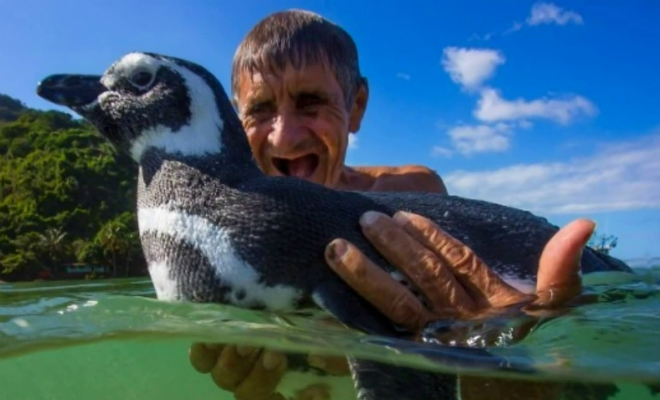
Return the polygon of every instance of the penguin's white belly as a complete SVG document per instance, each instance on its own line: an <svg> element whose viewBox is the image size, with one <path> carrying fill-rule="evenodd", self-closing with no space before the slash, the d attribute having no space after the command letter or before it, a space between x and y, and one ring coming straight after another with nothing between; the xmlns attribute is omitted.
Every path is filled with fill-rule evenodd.
<svg viewBox="0 0 660 400"><path fill-rule="evenodd" d="M167 236L178 242L193 246L212 266L218 280L230 289L226 300L233 305L240 307L256 303L261 303L271 310L291 310L301 296L301 291L294 287L283 285L267 286L260 280L260 276L256 269L242 259L233 248L228 229L217 225L202 216L190 214L179 208L163 205L162 206L138 209L138 219L140 236L148 233ZM168 270L178 267L170 260L159 260L149 264L150 274L159 299L165 300L176 298L178 285L169 276ZM240 292L244 296L237 296Z"/></svg>

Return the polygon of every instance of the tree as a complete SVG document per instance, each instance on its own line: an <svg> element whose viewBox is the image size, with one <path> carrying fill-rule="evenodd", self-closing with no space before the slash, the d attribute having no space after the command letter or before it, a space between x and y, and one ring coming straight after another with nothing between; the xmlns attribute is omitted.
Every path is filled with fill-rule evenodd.
<svg viewBox="0 0 660 400"><path fill-rule="evenodd" d="M0 122L7 121L12 121L18 118L21 112L27 108L20 101L7 96L0 93Z"/></svg>
<svg viewBox="0 0 660 400"><path fill-rule="evenodd" d="M135 213L137 167L129 157L118 152L85 121L75 119L66 113L28 109L19 101L0 93L0 280L27 280L36 278L40 270L62 264L78 262L119 267L122 275L144 274L144 261L140 250Z"/></svg>
<svg viewBox="0 0 660 400"><path fill-rule="evenodd" d="M142 252L136 228L136 223L135 216L129 212L124 212L102 226L95 238L95 243L100 246L113 272L112 276L118 276L119 267L123 268L121 272L123 276L127 276L131 275L131 270L130 266L133 261L139 263L142 256ZM136 265L139 270L140 265Z"/></svg>
<svg viewBox="0 0 660 400"><path fill-rule="evenodd" d="M61 227L46 229L44 233L38 233L38 239L37 246L42 256L42 258L48 260L47 265L50 264L51 269L58 264L64 261L69 257L71 253L69 248L67 248L67 244L64 240L68 233L62 231Z"/></svg>

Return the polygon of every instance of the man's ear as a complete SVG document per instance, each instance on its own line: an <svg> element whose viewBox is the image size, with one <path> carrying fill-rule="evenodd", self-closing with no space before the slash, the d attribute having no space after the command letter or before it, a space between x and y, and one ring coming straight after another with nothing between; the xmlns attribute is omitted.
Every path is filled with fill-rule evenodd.
<svg viewBox="0 0 660 400"><path fill-rule="evenodd" d="M358 132L367 106L369 95L368 84L366 78L362 78L360 86L355 95L349 119L349 132L354 133Z"/></svg>

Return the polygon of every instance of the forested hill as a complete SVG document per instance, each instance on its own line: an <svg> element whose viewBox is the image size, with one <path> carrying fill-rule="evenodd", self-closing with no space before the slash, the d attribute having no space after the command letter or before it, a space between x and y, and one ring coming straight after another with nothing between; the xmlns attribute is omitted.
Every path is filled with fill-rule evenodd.
<svg viewBox="0 0 660 400"><path fill-rule="evenodd" d="M19 100L0 94L0 280L10 281L35 279L41 277L70 277L71 266L88 268L93 266L105 270L107 276L141 275L146 272L138 238L135 209L136 168L133 162L117 152L85 122L58 111L43 111L26 108Z"/></svg>
<svg viewBox="0 0 660 400"><path fill-rule="evenodd" d="M20 101L12 98L4 94L0 93L0 122L10 122L16 120L22 111L24 111L26 108Z"/></svg>

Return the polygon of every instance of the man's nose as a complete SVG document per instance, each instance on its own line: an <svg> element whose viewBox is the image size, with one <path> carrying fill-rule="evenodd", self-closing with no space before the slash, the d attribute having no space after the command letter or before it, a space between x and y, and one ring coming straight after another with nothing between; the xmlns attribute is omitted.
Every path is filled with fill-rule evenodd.
<svg viewBox="0 0 660 400"><path fill-rule="evenodd" d="M281 151L291 151L300 145L305 140L308 135L307 130L300 122L299 118L295 114L283 112L278 115L268 139L271 146L275 149Z"/></svg>

